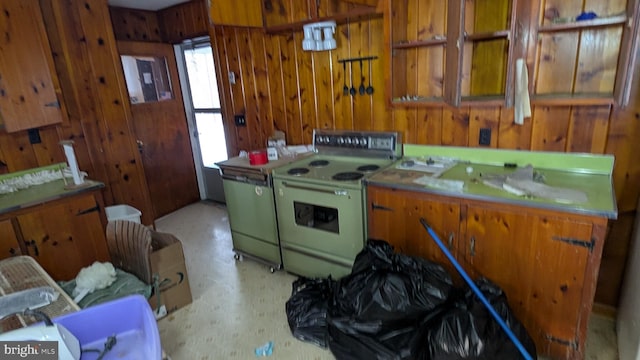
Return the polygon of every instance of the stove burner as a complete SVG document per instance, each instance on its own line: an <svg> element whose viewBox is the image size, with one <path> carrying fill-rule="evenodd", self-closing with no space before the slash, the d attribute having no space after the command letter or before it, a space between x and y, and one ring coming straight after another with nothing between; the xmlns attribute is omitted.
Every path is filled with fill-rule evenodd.
<svg viewBox="0 0 640 360"><path fill-rule="evenodd" d="M342 181L357 180L363 177L365 175L359 172L342 172L334 175L332 177L333 180Z"/></svg>
<svg viewBox="0 0 640 360"><path fill-rule="evenodd" d="M311 161L308 165L312 167L319 167L326 166L330 163L329 162L328 160L313 160L315 161Z"/></svg>
<svg viewBox="0 0 640 360"><path fill-rule="evenodd" d="M368 165L364 165L357 168L358 171L367 172L369 172L377 170L380 168L378 165L370 164L366 164Z"/></svg>
<svg viewBox="0 0 640 360"><path fill-rule="evenodd" d="M301 175L305 174L309 172L309 169L305 168L292 168L287 171L287 174L292 175Z"/></svg>

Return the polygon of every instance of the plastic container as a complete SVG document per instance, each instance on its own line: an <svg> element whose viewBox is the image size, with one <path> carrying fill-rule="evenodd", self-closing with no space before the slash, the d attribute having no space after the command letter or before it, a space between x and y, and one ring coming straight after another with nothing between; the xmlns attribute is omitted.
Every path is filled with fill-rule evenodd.
<svg viewBox="0 0 640 360"><path fill-rule="evenodd" d="M140 295L132 295L123 298L89 307L80 311L67 314L53 319L54 323L61 324L75 336L79 341L82 349L95 349L102 350L109 336L115 335L117 344L104 356L103 360L114 359L131 359L162 360L162 352L159 334L155 317L146 299Z"/></svg>
<svg viewBox="0 0 640 360"><path fill-rule="evenodd" d="M106 206L105 210L108 221L122 220L126 220L138 223L141 223L141 211L135 208L128 205L115 205L113 206Z"/></svg>

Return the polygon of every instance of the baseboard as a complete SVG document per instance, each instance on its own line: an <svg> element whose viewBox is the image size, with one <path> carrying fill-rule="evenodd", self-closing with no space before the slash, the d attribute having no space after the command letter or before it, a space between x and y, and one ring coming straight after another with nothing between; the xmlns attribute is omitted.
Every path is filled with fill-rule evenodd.
<svg viewBox="0 0 640 360"><path fill-rule="evenodd" d="M599 303L595 303L593 304L592 313L593 313L613 319L615 319L617 315L617 308L610 305L607 305Z"/></svg>

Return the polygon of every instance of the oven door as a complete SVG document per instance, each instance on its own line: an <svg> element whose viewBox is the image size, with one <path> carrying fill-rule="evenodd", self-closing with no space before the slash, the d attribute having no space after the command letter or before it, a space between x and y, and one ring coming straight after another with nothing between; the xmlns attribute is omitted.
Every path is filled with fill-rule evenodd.
<svg viewBox="0 0 640 360"><path fill-rule="evenodd" d="M357 254L362 250L365 241L364 236L362 189L338 189L334 187L295 181L276 179L274 183L276 198L279 234L282 248L303 253L339 263L350 267Z"/></svg>

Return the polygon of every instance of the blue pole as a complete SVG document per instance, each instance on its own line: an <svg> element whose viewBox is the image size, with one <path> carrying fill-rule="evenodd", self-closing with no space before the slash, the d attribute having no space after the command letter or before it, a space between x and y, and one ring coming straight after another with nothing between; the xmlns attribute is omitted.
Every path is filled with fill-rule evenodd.
<svg viewBox="0 0 640 360"><path fill-rule="evenodd" d="M527 360L533 360L531 356L527 351L519 340L489 302L484 295L446 247L438 236L428 224L424 218L421 218L420 221L441 250L442 250L463 278L471 288L501 327L503 329L522 355Z"/></svg>

